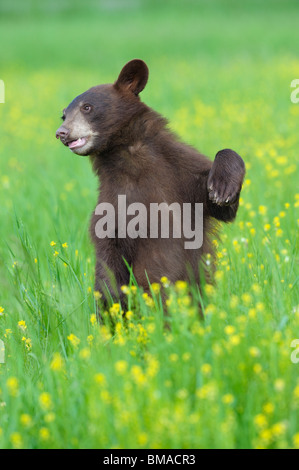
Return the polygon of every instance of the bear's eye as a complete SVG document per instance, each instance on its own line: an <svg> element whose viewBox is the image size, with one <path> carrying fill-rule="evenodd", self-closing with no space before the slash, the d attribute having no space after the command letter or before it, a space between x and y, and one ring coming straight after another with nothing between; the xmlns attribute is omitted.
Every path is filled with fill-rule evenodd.
<svg viewBox="0 0 299 470"><path fill-rule="evenodd" d="M87 104L84 104L81 109L82 109L82 111L86 113L90 112L92 108L91 105Z"/></svg>

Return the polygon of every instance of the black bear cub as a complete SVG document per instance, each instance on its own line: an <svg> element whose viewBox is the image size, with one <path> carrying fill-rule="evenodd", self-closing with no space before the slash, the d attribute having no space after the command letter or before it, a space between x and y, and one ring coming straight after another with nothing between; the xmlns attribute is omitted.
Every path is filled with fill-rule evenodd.
<svg viewBox="0 0 299 470"><path fill-rule="evenodd" d="M90 232L96 249L95 289L101 292L105 300L111 296L121 298L121 286L128 284L130 275L128 265L132 270L137 282L145 291L149 291L149 282L159 282L162 276L166 276L170 281L183 280L200 282L202 258L205 253L213 253L209 237L215 229L215 219L226 222L234 221L239 203L239 197L245 173L245 166L241 157L234 150L226 149L218 152L213 162L191 147L179 141L167 128L167 121L159 114L140 101L139 95L146 85L148 78L148 68L144 61L135 59L125 65L115 83L96 86L76 97L63 112L63 123L56 132L56 137L77 155L90 156L94 170L100 179L100 193L97 208L91 219ZM187 247L192 235L197 241ZM151 214L155 209L157 218ZM197 226L197 219L202 222Z"/></svg>

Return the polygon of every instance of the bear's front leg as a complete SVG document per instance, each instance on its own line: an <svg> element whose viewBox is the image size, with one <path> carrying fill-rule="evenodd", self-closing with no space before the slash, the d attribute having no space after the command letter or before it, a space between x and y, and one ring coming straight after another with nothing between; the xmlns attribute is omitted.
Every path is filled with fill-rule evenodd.
<svg viewBox="0 0 299 470"><path fill-rule="evenodd" d="M235 152L229 149L218 151L209 174L207 183L208 197L208 207L211 216L219 220L226 222L232 221L236 215L239 203L239 197L245 173L245 164L241 157Z"/></svg>

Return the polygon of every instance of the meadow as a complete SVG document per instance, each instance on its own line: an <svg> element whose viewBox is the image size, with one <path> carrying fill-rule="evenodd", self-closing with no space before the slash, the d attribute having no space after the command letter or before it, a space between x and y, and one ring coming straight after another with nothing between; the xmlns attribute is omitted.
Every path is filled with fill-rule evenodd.
<svg viewBox="0 0 299 470"><path fill-rule="evenodd" d="M20 2L2 2L0 8L1 78L5 85L5 103L0 103L0 336L5 348L5 359L0 365L0 448L299 448L299 365L294 340L299 338L298 252L299 194L298 184L299 104L291 102L291 81L299 77L299 13L296 1L186 1L84 2ZM219 148L233 148L244 158L247 170L236 222L221 227L221 238L213 240L217 253L215 284L205 284L202 300L205 320L200 322L198 311L199 294L194 286L191 296L184 281L171 285L166 277L151 287L151 295L143 294L133 281L122 289L128 297L128 309L114 302L100 326L95 315L98 295L94 290L94 254L88 231L89 220L97 200L97 182L88 159L74 155L54 139L63 109L73 98L93 85L113 82L124 64L132 58L141 58L149 65L150 79L140 98L168 119L170 128L182 139L213 159ZM165 292L168 325L166 329L160 292Z"/></svg>

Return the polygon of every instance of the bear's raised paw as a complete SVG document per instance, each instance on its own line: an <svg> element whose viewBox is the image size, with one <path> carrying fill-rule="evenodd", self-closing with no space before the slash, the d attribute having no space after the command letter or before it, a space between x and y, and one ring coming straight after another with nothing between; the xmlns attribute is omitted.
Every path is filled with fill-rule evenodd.
<svg viewBox="0 0 299 470"><path fill-rule="evenodd" d="M242 185L245 173L245 165L241 157L235 152L229 149L218 151L209 174L207 185L208 195L210 201L220 206L230 205L235 202L241 190Z"/></svg>

